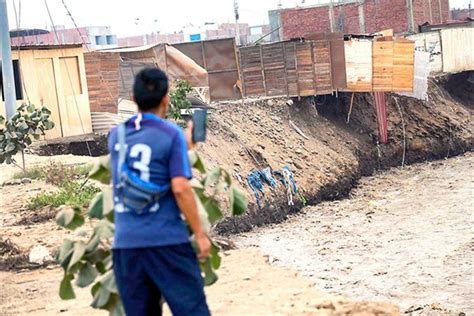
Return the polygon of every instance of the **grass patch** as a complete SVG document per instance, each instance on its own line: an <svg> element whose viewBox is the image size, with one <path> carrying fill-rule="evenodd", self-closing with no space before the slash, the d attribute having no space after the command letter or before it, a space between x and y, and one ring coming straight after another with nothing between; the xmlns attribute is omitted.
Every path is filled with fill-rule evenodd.
<svg viewBox="0 0 474 316"><path fill-rule="evenodd" d="M50 162L49 165L36 166L28 168L24 171L18 172L13 175L13 179L20 180L24 178L28 178L34 180L44 180L48 183L59 186L64 182L70 180L86 178L94 165L88 164L76 165L70 166L66 166L60 163Z"/></svg>
<svg viewBox="0 0 474 316"><path fill-rule="evenodd" d="M45 174L44 169L43 167L35 166L36 167L28 168L24 171L18 172L13 175L13 179L18 180L25 179L23 178L36 179L45 179Z"/></svg>
<svg viewBox="0 0 474 316"><path fill-rule="evenodd" d="M73 181L66 181L60 184L58 192L44 192L39 194L31 199L27 207L32 210L36 210L46 206L50 206L56 208L62 205L66 205L83 207L87 207L93 198L100 190L100 189L90 184L83 185L83 181L71 180Z"/></svg>
<svg viewBox="0 0 474 316"><path fill-rule="evenodd" d="M28 209L33 210L38 210L47 206L56 208L62 205L66 205L82 207L87 207L91 200L100 190L100 189L93 185L85 182L89 173L92 168L92 165L84 165L66 166L59 163L50 162L50 165L43 168L42 173L45 181L56 186L60 189L55 192L43 192L29 200Z"/></svg>

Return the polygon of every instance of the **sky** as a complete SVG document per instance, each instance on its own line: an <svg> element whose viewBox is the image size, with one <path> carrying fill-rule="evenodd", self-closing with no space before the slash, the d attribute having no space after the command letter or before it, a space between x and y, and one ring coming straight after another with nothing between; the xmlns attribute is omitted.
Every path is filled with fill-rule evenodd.
<svg viewBox="0 0 474 316"><path fill-rule="evenodd" d="M149 33L159 31L163 33L178 31L189 25L202 25L207 22L216 23L234 22L234 0L135 0L131 1L121 0L64 0L68 6L74 18L79 26L111 26L114 33L121 37ZM46 28L51 26L51 22L45 7L44 0L7 0L9 15L9 22L11 29L17 28L16 17L14 7L16 6L17 12L21 12L20 21L20 28ZM239 5L240 21L254 25L264 24L268 23L268 10L274 9L278 7L279 0L238 0ZM68 27L73 27L71 20L67 15L61 0L46 0L50 9L54 25L64 25ZM281 0L282 7L306 6L326 2L325 0ZM470 0L450 0L450 8L467 8ZM21 11L18 8L21 2Z"/></svg>

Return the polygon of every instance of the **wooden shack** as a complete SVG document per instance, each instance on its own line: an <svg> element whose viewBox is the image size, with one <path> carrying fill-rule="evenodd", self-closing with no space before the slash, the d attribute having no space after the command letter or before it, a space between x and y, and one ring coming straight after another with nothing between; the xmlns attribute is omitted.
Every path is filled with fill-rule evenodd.
<svg viewBox="0 0 474 316"><path fill-rule="evenodd" d="M56 128L46 132L46 139L52 139L61 137L74 136L92 133L92 127L87 84L85 72L83 49L81 43L72 45L41 45L12 47L12 54L17 95L17 105L30 102L38 107L45 106L53 112L51 116ZM5 108L2 92L0 100L0 114L5 115ZM0 85L1 92L4 86Z"/></svg>

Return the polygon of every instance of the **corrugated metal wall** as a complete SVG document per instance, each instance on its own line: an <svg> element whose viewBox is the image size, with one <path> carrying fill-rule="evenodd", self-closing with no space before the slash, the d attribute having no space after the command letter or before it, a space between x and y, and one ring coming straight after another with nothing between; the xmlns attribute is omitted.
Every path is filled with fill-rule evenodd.
<svg viewBox="0 0 474 316"><path fill-rule="evenodd" d="M462 28L450 28L441 30L442 55L443 65L443 72L458 72L474 70L474 28L468 27Z"/></svg>
<svg viewBox="0 0 474 316"><path fill-rule="evenodd" d="M202 67L207 70L209 79L209 88L211 101L237 99L241 97L238 87L239 75L236 55L235 38L227 38L225 39L220 39L177 44L172 45L193 60Z"/></svg>
<svg viewBox="0 0 474 316"><path fill-rule="evenodd" d="M427 52L431 55L429 56L430 70L432 72L442 72L443 68L442 56L441 47L441 39L439 31L431 31L433 32L420 33L406 37L415 42L415 49L418 51Z"/></svg>

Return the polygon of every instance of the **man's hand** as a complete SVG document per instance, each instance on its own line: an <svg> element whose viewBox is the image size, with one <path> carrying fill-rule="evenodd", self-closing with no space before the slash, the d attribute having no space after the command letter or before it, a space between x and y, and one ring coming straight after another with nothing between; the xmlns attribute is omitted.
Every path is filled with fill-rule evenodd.
<svg viewBox="0 0 474 316"><path fill-rule="evenodd" d="M209 255L211 247L211 244L209 239L207 235L203 233L200 234L195 236L195 238L196 244L199 250L198 260L202 260L206 259Z"/></svg>
<svg viewBox="0 0 474 316"><path fill-rule="evenodd" d="M185 136L188 148L188 150L193 150L193 149L195 146L192 136L193 125L193 121L191 119L189 122L188 120L187 126L185 130Z"/></svg>

